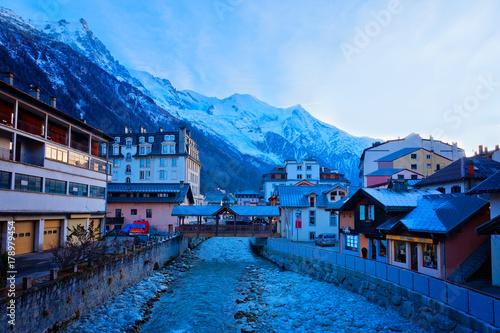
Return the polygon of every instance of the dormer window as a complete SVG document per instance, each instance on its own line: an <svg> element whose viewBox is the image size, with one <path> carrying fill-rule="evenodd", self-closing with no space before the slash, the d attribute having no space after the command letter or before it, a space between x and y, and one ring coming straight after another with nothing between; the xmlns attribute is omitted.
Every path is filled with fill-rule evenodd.
<svg viewBox="0 0 500 333"><path fill-rule="evenodd" d="M140 143L144 143L145 141L145 137L141 137L143 136L139 137L139 141Z"/></svg>
<svg viewBox="0 0 500 333"><path fill-rule="evenodd" d="M120 137L115 137L115 141L116 143L120 143Z"/></svg>
<svg viewBox="0 0 500 333"><path fill-rule="evenodd" d="M145 155L146 154L145 151L145 147L140 147L140 155Z"/></svg>
<svg viewBox="0 0 500 333"><path fill-rule="evenodd" d="M154 137L152 136L151 136L148 138L148 142L151 143L155 142L154 141Z"/></svg>
<svg viewBox="0 0 500 333"><path fill-rule="evenodd" d="M118 155L119 153L119 146L114 146L113 149L113 155Z"/></svg>
<svg viewBox="0 0 500 333"><path fill-rule="evenodd" d="M175 136L173 135L165 135L164 137L164 141L173 141L175 140Z"/></svg>
<svg viewBox="0 0 500 333"><path fill-rule="evenodd" d="M150 147L146 147L146 154L150 154L151 152L151 147L149 146Z"/></svg>
<svg viewBox="0 0 500 333"><path fill-rule="evenodd" d="M315 198L314 196L310 196L309 199L309 207L315 207Z"/></svg>
<svg viewBox="0 0 500 333"><path fill-rule="evenodd" d="M127 138L126 141L126 148L131 148L132 146L132 140L129 138Z"/></svg>

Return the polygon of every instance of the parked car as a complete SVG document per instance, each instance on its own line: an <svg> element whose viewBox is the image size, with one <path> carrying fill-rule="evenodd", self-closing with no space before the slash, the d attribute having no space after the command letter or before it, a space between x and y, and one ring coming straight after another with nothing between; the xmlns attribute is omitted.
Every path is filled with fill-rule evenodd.
<svg viewBox="0 0 500 333"><path fill-rule="evenodd" d="M120 235L124 235L128 236L130 232L131 226L132 228L133 224L128 224L118 232Z"/></svg>
<svg viewBox="0 0 500 333"><path fill-rule="evenodd" d="M139 221L134 221L130 229L130 233L131 235L138 234L145 234L149 233L150 225L149 227L149 222L145 220L137 220Z"/></svg>
<svg viewBox="0 0 500 333"><path fill-rule="evenodd" d="M330 246L328 245L334 246L336 243L336 235L332 233L326 233L324 234L319 234L315 239L315 244L321 246L321 247L326 246Z"/></svg>

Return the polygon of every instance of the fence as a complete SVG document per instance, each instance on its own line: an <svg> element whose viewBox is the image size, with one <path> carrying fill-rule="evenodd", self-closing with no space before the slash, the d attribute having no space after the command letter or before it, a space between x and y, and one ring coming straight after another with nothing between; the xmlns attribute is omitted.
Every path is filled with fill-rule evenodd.
<svg viewBox="0 0 500 333"><path fill-rule="evenodd" d="M490 295L459 285L411 271L379 262L341 253L334 252L297 244L288 243L277 241L269 238L266 246L277 251L306 258L314 259L340 266L368 274L387 281L416 292L443 303L497 327L500 327L500 298Z"/></svg>

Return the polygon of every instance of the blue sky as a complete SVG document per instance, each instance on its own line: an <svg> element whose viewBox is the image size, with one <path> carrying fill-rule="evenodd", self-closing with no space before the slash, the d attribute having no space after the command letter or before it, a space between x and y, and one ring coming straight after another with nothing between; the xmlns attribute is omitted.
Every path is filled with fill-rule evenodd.
<svg viewBox="0 0 500 333"><path fill-rule="evenodd" d="M223 98L235 93L249 93L272 105L283 106L301 104L317 118L356 135L387 139L406 136L410 131L448 141L457 141L469 156L479 143L491 148L500 143L500 31L497 20L500 15L500 1L448 1L428 0L352 1L312 0L269 1L257 0L139 1L7 0L1 3L26 19L58 21L63 18L72 22L84 17L97 37L103 41L115 58L127 67L148 72L169 79L177 89L190 89L206 95Z"/></svg>

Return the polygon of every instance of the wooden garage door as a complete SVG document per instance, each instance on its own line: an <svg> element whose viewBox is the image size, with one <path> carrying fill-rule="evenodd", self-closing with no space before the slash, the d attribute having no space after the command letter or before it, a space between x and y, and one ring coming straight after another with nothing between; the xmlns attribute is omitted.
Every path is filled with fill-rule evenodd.
<svg viewBox="0 0 500 333"><path fill-rule="evenodd" d="M17 220L14 224L15 228L14 241L14 245L16 254L30 253L34 251L34 242L35 234L34 236L35 226L35 221L29 221L17 222Z"/></svg>
<svg viewBox="0 0 500 333"><path fill-rule="evenodd" d="M59 220L45 220L44 225L44 231L43 250L59 247L60 243L61 221Z"/></svg>

